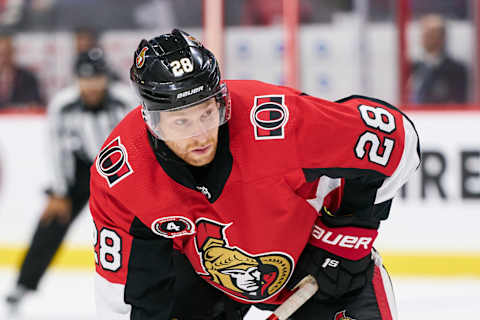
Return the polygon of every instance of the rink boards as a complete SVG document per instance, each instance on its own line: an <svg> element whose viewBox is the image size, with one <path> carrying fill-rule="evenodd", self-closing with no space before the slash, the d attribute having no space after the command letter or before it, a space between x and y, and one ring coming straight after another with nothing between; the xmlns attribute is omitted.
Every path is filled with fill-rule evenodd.
<svg viewBox="0 0 480 320"><path fill-rule="evenodd" d="M445 112L417 112L409 112L416 125L420 135L424 154L423 166L395 201L389 219L382 224L376 246L383 254L385 263L393 274L404 275L480 275L480 238L477 233L480 221L480 133L478 127L480 120L480 112L469 111ZM0 120L0 216L2 220L0 227L0 266L13 266L17 264L31 236L33 228L45 203L44 189L48 186L50 169L47 158L48 147L45 118L41 115L1 115ZM56 260L55 265L62 268L93 268L93 256L90 249L91 223L88 213L84 212L69 233L64 247Z"/></svg>

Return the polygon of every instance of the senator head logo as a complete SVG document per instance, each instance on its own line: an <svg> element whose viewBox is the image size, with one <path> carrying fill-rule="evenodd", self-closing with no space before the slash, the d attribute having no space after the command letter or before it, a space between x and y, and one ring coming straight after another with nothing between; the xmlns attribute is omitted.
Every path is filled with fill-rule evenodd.
<svg viewBox="0 0 480 320"><path fill-rule="evenodd" d="M128 155L126 150L124 146L121 142L120 137L116 137L116 138L100 151L96 161L96 166L97 172L107 180L109 186L112 187L123 179L129 175L133 173L133 171L128 161Z"/></svg>
<svg viewBox="0 0 480 320"><path fill-rule="evenodd" d="M198 46L203 46L203 44L197 39L193 36L191 35L187 35L186 38L190 41L197 45Z"/></svg>
<svg viewBox="0 0 480 320"><path fill-rule="evenodd" d="M293 270L293 260L288 254L281 252L270 252L254 255L247 252L237 247L230 246L225 235L225 229L229 226L207 219L202 218L196 221L197 232L195 242L205 274L199 274L206 280L216 287L230 295L245 301L256 302L263 301L280 292L287 282Z"/></svg>

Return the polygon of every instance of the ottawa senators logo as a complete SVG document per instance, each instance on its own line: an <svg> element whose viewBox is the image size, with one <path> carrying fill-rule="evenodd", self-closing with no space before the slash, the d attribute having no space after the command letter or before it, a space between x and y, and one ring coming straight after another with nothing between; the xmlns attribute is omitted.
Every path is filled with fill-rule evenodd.
<svg viewBox="0 0 480 320"><path fill-rule="evenodd" d="M96 168L98 173L106 179L110 187L112 187L126 177L132 173L134 173L128 161L128 155L124 146L121 144L120 137L117 137L104 148L100 152L97 158L96 163Z"/></svg>
<svg viewBox="0 0 480 320"><path fill-rule="evenodd" d="M278 139L284 139L285 135L284 128L289 118L289 111L284 102L285 98L284 95L268 95L264 96L255 96L254 105L251 110L250 115L250 119L254 129L255 140Z"/></svg>
<svg viewBox="0 0 480 320"><path fill-rule="evenodd" d="M187 35L186 38L190 41L197 45L198 46L203 46L202 44L199 40L194 37L190 35Z"/></svg>
<svg viewBox="0 0 480 320"><path fill-rule="evenodd" d="M143 47L141 51L136 58L136 66L138 69L142 68L145 62L145 54L148 49L148 47Z"/></svg>
<svg viewBox="0 0 480 320"><path fill-rule="evenodd" d="M195 242L205 273L200 276L216 287L230 295L245 301L256 302L263 301L280 292L289 279L293 269L293 260L288 254L280 252L272 252L256 255L250 254L236 247L229 246L224 231L229 226L202 218L196 221L197 231Z"/></svg>
<svg viewBox="0 0 480 320"><path fill-rule="evenodd" d="M356 320L350 317L346 316L346 310L343 310L343 311L336 313L334 320Z"/></svg>

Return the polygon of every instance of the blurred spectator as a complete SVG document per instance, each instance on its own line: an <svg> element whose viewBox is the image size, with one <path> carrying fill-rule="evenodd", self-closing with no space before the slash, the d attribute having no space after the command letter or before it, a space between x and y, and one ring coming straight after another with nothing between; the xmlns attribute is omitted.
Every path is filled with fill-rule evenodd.
<svg viewBox="0 0 480 320"><path fill-rule="evenodd" d="M84 53L94 48L101 48L99 41L99 33L93 29L85 27L78 27L74 32L75 51L77 55ZM107 65L107 73L110 79L114 81L120 81L120 76L110 68Z"/></svg>
<svg viewBox="0 0 480 320"><path fill-rule="evenodd" d="M44 106L44 102L40 93L39 84L36 76L30 71L16 64L14 60L15 56L15 51L12 34L4 32L0 34L0 109L11 108L40 107Z"/></svg>
<svg viewBox="0 0 480 320"><path fill-rule="evenodd" d="M445 20L442 16L435 14L429 14L422 17L420 21L422 46L424 51L422 60L414 62L412 66L412 75L410 80L411 102L416 103L434 104L443 103L465 103L467 99L467 74L466 67L449 56L446 50L447 29Z"/></svg>
<svg viewBox="0 0 480 320"><path fill-rule="evenodd" d="M107 68L101 48L94 48L79 55L75 63L76 84L60 91L49 104L47 116L51 144L50 161L53 167L54 177L47 204L42 213L26 255L22 263L16 286L7 297L7 304L12 314L16 312L20 302L26 293L35 291L40 281L63 240L65 235L72 223L88 202L89 194L89 170L103 142L110 132L129 110L136 106L136 101L130 96L128 87L117 83L111 82L107 74Z"/></svg>

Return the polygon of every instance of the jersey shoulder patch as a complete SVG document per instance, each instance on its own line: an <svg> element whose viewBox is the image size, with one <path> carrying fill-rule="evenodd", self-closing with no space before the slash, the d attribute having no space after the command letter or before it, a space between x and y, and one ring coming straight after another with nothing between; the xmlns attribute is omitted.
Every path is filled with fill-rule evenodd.
<svg viewBox="0 0 480 320"><path fill-rule="evenodd" d="M111 188L128 176L134 172L128 160L128 154L124 145L122 144L120 136L117 136L100 151L95 163L97 171L103 178L105 178L110 188Z"/></svg>
<svg viewBox="0 0 480 320"><path fill-rule="evenodd" d="M289 110L285 103L285 94L270 94L266 95L255 96L254 99L253 105L250 112L250 118L254 131L255 140L278 139L284 139L285 135L285 130L284 128L289 118Z"/></svg>

